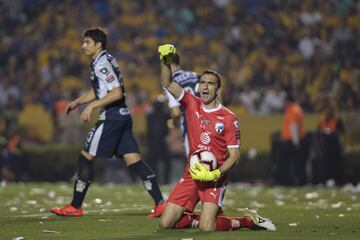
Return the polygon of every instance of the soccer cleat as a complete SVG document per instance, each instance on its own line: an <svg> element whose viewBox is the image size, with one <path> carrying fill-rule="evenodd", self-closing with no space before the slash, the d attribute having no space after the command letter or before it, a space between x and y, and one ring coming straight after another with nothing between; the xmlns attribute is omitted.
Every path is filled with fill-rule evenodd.
<svg viewBox="0 0 360 240"><path fill-rule="evenodd" d="M255 210L246 209L244 218L247 218L252 221L253 225L249 228L251 229L256 230L261 230L276 231L276 227L275 226L270 219L263 217L259 216Z"/></svg>
<svg viewBox="0 0 360 240"><path fill-rule="evenodd" d="M150 214L146 217L151 218L156 218L160 217L165 209L166 205L166 201L163 201L163 202L155 206L154 209L152 209Z"/></svg>
<svg viewBox="0 0 360 240"><path fill-rule="evenodd" d="M83 210L81 208L79 209L74 208L71 204L67 204L62 208L51 208L51 212L55 213L56 215L63 216L68 216L72 217L75 216L83 216Z"/></svg>

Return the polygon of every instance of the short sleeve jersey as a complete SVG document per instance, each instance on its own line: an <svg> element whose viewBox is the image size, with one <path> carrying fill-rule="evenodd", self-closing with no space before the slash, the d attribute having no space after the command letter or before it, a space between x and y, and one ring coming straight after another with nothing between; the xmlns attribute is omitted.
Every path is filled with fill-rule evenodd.
<svg viewBox="0 0 360 240"><path fill-rule="evenodd" d="M124 95L124 97L114 102L109 105L105 106L100 116L100 120L119 120L129 118L130 114L125 102L125 91L120 69L116 59L105 51L102 51L96 59L90 64L91 72L91 84L97 99L101 99L105 97L108 92L115 88L120 87Z"/></svg>
<svg viewBox="0 0 360 240"><path fill-rule="evenodd" d="M221 166L227 157L227 148L240 148L240 130L238 121L236 115L228 109L220 104L218 108L208 110L203 107L201 99L192 95L184 90L178 100L185 111L185 115L188 126L187 132L189 140L190 150L190 154L199 149L204 149L213 152L218 162L218 166Z"/></svg>

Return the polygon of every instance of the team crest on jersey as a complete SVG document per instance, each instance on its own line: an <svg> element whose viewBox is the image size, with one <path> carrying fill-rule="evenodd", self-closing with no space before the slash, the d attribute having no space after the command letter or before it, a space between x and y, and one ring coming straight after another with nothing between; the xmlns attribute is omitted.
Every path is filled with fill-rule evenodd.
<svg viewBox="0 0 360 240"><path fill-rule="evenodd" d="M100 71L101 73L107 75L109 73L108 69L104 67L105 68L101 68Z"/></svg>
<svg viewBox="0 0 360 240"><path fill-rule="evenodd" d="M234 121L233 123L237 129L239 128L239 124L238 121Z"/></svg>
<svg viewBox="0 0 360 240"><path fill-rule="evenodd" d="M216 123L215 125L215 129L218 134L220 134L224 129L224 124L222 123Z"/></svg>
<svg viewBox="0 0 360 240"><path fill-rule="evenodd" d="M94 75L95 76L93 71L91 71L90 78L93 82L94 79Z"/></svg>

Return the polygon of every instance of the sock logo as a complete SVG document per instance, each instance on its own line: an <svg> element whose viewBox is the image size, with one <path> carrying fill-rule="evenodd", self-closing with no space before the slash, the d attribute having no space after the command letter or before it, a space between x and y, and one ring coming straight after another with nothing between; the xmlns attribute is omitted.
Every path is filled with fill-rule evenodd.
<svg viewBox="0 0 360 240"><path fill-rule="evenodd" d="M143 182L145 189L148 191L152 190L152 185L151 181L147 180Z"/></svg>
<svg viewBox="0 0 360 240"><path fill-rule="evenodd" d="M77 180L76 187L76 191L79 192L83 192L86 187L86 182L80 181L82 180Z"/></svg>

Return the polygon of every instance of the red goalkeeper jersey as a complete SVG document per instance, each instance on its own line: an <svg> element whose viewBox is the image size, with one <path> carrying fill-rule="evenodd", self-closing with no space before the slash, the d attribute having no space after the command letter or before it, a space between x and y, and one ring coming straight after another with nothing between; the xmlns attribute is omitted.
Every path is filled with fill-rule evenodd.
<svg viewBox="0 0 360 240"><path fill-rule="evenodd" d="M190 152L189 155L198 149L204 149L212 152L216 157L219 166L221 166L227 157L227 148L240 148L240 131L238 121L235 114L225 107L220 104L220 106L214 109L209 110L204 108L201 99L192 95L184 90L178 100L185 111L186 120L188 124L187 132L189 141Z"/></svg>

